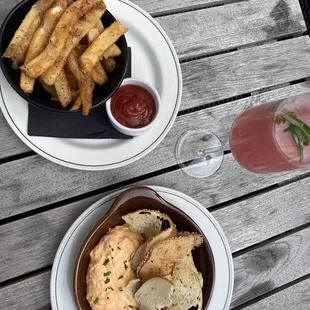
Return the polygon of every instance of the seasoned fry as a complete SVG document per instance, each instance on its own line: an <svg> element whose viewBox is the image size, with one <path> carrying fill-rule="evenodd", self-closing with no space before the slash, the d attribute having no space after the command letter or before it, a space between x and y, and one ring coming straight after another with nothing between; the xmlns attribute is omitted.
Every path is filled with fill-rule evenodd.
<svg viewBox="0 0 310 310"><path fill-rule="evenodd" d="M97 22L95 27L99 30L100 34L104 31L104 27L102 21L101 20Z"/></svg>
<svg viewBox="0 0 310 310"><path fill-rule="evenodd" d="M47 71L42 74L42 78L45 83L49 85L53 85L61 71L64 67L67 59L72 50L75 48L84 36L88 35L87 34L101 17L106 9L104 5L99 6L101 7L97 7L91 10L84 16L82 20L78 21L76 25L72 29L68 38L65 46L61 54L57 59L53 66L50 67Z"/></svg>
<svg viewBox="0 0 310 310"><path fill-rule="evenodd" d="M71 108L70 111L78 111L82 106L82 101L80 96L78 96L75 102Z"/></svg>
<svg viewBox="0 0 310 310"><path fill-rule="evenodd" d="M70 70L67 65L64 67L65 73L66 74L71 90L76 91L79 89L77 80L73 73Z"/></svg>
<svg viewBox="0 0 310 310"><path fill-rule="evenodd" d="M82 16L95 6L98 3L102 0L78 0L68 7L60 19L51 37L47 46L43 52L38 56L27 64L21 67L21 70L29 76L33 78L37 78L38 77L54 64L57 59L65 46L68 37L72 28L77 22L81 16Z"/></svg>
<svg viewBox="0 0 310 310"><path fill-rule="evenodd" d="M26 65L30 61L36 57L43 51L46 46L51 35L58 21L65 10L67 6L66 0L58 0L55 5L46 12L43 18L42 22L40 26L35 33L30 43L25 59ZM32 93L35 83L35 79L30 78L26 74L22 72L21 75L20 86L22 90L26 93Z"/></svg>
<svg viewBox="0 0 310 310"><path fill-rule="evenodd" d="M103 66L101 62L98 62L91 71L91 75L94 82L99 85L104 85L108 80L108 78Z"/></svg>
<svg viewBox="0 0 310 310"><path fill-rule="evenodd" d="M103 85L106 81L107 83L108 78L101 62L97 62L95 66L91 69L91 73L93 81L97 84L99 85ZM91 44L100 34L99 30L95 27L88 32L87 37L89 44Z"/></svg>
<svg viewBox="0 0 310 310"><path fill-rule="evenodd" d="M112 58L110 57L114 58L120 56L122 53L121 49L115 44L111 46L104 54L105 55L103 55L105 59Z"/></svg>
<svg viewBox="0 0 310 310"><path fill-rule="evenodd" d="M15 33L10 43L3 56L3 57L12 59L15 64L19 63L23 63L26 55L27 49L29 45L31 39L37 28L40 24L43 14L54 4L55 0L38 0L32 7Z"/></svg>
<svg viewBox="0 0 310 310"><path fill-rule="evenodd" d="M113 72L116 66L116 62L115 62L114 58L107 58L109 59L104 59L103 62L104 67L107 72Z"/></svg>
<svg viewBox="0 0 310 310"><path fill-rule="evenodd" d="M94 87L94 83L93 81L90 73L83 73L79 68L78 60L79 54L79 53L76 48L68 57L67 65L70 70L75 76L78 82L78 83L80 90L80 96L79 96L82 103L83 111L83 115L88 115L91 107L92 105L92 99L93 95L92 92ZM73 105L75 106L78 104L76 103Z"/></svg>
<svg viewBox="0 0 310 310"><path fill-rule="evenodd" d="M72 94L69 83L68 81L65 73L63 69L54 84L56 92L60 101L60 102L64 109L65 108L72 102Z"/></svg>
<svg viewBox="0 0 310 310"><path fill-rule="evenodd" d="M58 101L59 103L59 99L58 97L54 86L52 86L45 84L40 78L39 80L41 85L44 89L46 91L51 95L51 99L54 101Z"/></svg>
<svg viewBox="0 0 310 310"><path fill-rule="evenodd" d="M90 72L92 68L96 65L96 63L102 59L104 52L117 41L120 37L126 33L128 29L122 25L119 21L115 21L112 25L105 30L88 48L80 58L81 63L83 71Z"/></svg>

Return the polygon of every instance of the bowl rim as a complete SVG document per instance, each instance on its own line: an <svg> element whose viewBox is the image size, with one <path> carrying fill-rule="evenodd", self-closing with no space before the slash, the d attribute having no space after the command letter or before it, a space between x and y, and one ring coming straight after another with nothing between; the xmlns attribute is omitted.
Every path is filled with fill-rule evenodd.
<svg viewBox="0 0 310 310"><path fill-rule="evenodd" d="M116 198L111 207L107 212L97 223L91 230L85 239L79 250L75 263L74 271L73 276L73 288L74 296L77 307L81 310L83 310L80 304L78 291L77 286L79 275L78 269L81 263L81 258L85 251L87 245L90 241L96 234L99 228L101 227L113 208L122 198L126 194L133 191L140 190L148 190L154 193L158 196L165 202L175 208L185 217L197 227L199 231L203 238L203 243L207 247L208 251L212 264L212 279L211 290L208 299L206 303L205 309L207 309L213 296L214 288L216 273L215 265L215 261L212 249L209 243L206 235L202 232L200 228L191 217L187 215L184 211L179 208L163 198L156 190L149 186L145 186L135 186L124 189ZM206 278L203 282L205 283Z"/></svg>
<svg viewBox="0 0 310 310"><path fill-rule="evenodd" d="M59 109L46 106L37 102L30 97L22 91L18 85L12 81L4 65L4 61L2 55L4 52L2 49L0 43L0 67L2 71L4 76L8 82L15 92L30 104L36 107L46 111L57 113L73 113L80 114L83 112L80 110L76 111L72 111L69 109L63 109L61 106ZM129 53L127 52L124 58L124 65L120 79L110 96L109 96L104 100L99 101L97 105L91 107L91 110L100 107L112 97L121 85L125 77L127 70L129 62ZM10 11L6 16L0 28L0 42L2 42L3 35L9 21L14 13L21 7L25 4L29 2L35 3L35 0L23 0L16 4ZM129 46L125 35L121 37L124 41L125 45L128 51ZM117 20L112 13L107 9L104 14L108 13L116 20Z"/></svg>
<svg viewBox="0 0 310 310"><path fill-rule="evenodd" d="M131 134L136 134L143 133L153 127L159 118L162 106L162 101L160 96L156 88L152 85L146 81L141 79L135 78L125 78L118 89L119 89L123 86L128 85L134 85L139 86L143 88L149 92L155 100L156 108L156 114L152 121L146 126L139 128L131 128L124 125L117 121L112 112L111 107L113 94L106 103L106 109L109 119L113 125L115 125L117 130L121 130L122 132L126 132L130 135Z"/></svg>

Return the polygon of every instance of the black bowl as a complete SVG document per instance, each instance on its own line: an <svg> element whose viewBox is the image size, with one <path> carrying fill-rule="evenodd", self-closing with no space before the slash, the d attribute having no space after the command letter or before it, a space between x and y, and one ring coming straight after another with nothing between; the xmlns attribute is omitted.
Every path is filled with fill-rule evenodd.
<svg viewBox="0 0 310 310"><path fill-rule="evenodd" d="M37 80L33 93L29 94L25 94L20 87L20 70L13 70L11 59L0 58L0 66L4 75L9 83L18 94L30 103L38 107L57 112L70 112L69 108L65 109L61 107L60 103L51 100L50 95L43 89ZM122 36L116 43L122 51L122 55L115 58L116 64L116 68L112 73L108 73L109 81L102 86L96 86L93 93L93 108L96 108L106 102L115 92L120 86L125 76L128 64L128 48L125 36ZM9 44L15 32L18 28L24 18L29 11L36 0L24 0L13 8L6 18L2 25L0 32L0 55L2 55ZM105 27L109 26L116 20L112 14L107 10L102 17L102 21Z"/></svg>

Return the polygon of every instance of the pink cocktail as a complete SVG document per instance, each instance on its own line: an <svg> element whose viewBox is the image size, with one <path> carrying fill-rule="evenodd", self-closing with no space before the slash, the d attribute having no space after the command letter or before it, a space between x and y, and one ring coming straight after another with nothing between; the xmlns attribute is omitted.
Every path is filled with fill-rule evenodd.
<svg viewBox="0 0 310 310"><path fill-rule="evenodd" d="M309 132L310 120L310 94L279 101L268 103L249 109L240 115L234 122L230 135L230 145L232 153L241 166L250 171L257 173L267 173L287 171L310 166L310 148L306 139Z"/></svg>

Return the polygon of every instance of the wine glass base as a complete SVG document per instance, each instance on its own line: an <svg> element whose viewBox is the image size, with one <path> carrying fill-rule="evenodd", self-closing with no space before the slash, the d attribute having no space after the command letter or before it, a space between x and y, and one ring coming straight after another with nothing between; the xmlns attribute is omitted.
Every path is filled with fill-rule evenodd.
<svg viewBox="0 0 310 310"><path fill-rule="evenodd" d="M217 172L223 163L224 154L221 141L219 139L213 132L206 130L189 130L182 135L179 140L176 147L176 159L178 164L187 175L197 178L206 178L211 176Z"/></svg>

